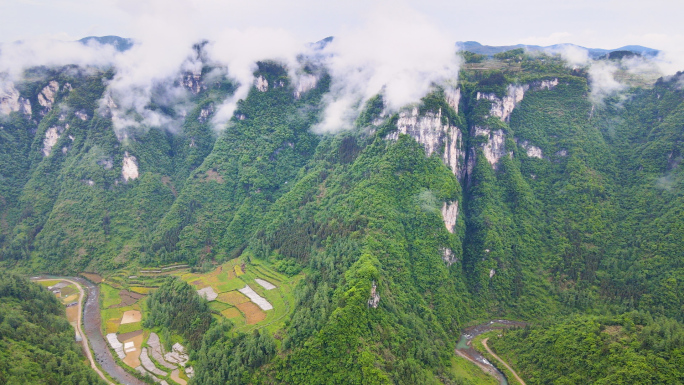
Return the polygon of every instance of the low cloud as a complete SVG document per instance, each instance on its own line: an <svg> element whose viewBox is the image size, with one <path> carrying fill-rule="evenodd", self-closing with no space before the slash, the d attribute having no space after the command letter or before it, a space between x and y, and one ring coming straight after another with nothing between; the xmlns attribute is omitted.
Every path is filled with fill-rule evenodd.
<svg viewBox="0 0 684 385"><path fill-rule="evenodd" d="M46 38L42 38L17 42L0 44L0 70L8 81L16 81L21 79L26 68L38 66L62 66L73 64L84 66L108 66L113 64L118 53L114 47L106 45L101 45L94 41L87 45L76 42L70 42L58 41Z"/></svg>
<svg viewBox="0 0 684 385"><path fill-rule="evenodd" d="M332 76L331 92L325 98L326 106L322 122L314 129L318 132L334 132L350 128L366 101L377 94L382 93L386 108L390 111L395 111L410 103L414 103L429 92L432 86L457 77L459 65L453 40L447 37L425 18L407 8L399 7L394 9L376 9L360 28L346 31L338 36L324 49L327 59L325 63Z"/></svg>
<svg viewBox="0 0 684 385"><path fill-rule="evenodd" d="M598 61L591 64L589 68L589 77L591 89L591 99L596 104L602 104L605 98L626 89L626 86L615 79L615 75L619 68L617 64L609 61Z"/></svg>

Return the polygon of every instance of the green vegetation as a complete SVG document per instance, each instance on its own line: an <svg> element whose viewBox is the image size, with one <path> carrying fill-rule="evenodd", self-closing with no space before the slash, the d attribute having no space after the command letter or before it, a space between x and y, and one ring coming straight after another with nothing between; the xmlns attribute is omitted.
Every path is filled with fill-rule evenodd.
<svg viewBox="0 0 684 385"><path fill-rule="evenodd" d="M682 383L684 370L684 326L675 320L664 318L654 319L646 313L633 312L617 316L577 316L534 327L505 331L502 338L491 337L488 343L500 356L519 369L519 374L530 384L675 384Z"/></svg>
<svg viewBox="0 0 684 385"><path fill-rule="evenodd" d="M74 341L75 331L66 320L64 313L64 306L49 292L39 285L4 270L0 278L0 384L99 384L104 383L87 363L80 346Z"/></svg>
<svg viewBox="0 0 684 385"><path fill-rule="evenodd" d="M164 284L148 297L147 301L148 311L144 326L148 328L159 327L167 328L172 332L183 336L191 348L199 347L202 336L208 329L212 321L211 312L206 300L202 299L190 285L176 278L168 278Z"/></svg>
<svg viewBox="0 0 684 385"><path fill-rule="evenodd" d="M143 310L143 327L158 330L165 344L181 337L191 349L199 383L376 384L459 384L484 380L452 353L459 330L477 320L506 316L540 325L535 333L573 333L558 320L573 314L641 314L634 331L626 329L624 346L653 367L669 356L668 365L678 365L679 349L633 344L650 325L684 321L683 210L684 74L658 81L649 88L631 89L629 99L610 98L594 104L585 70L568 68L559 56L532 55L516 49L487 59L464 53L466 63L459 79L461 99L456 107L447 90L436 89L417 103L418 114L441 113L442 123L459 129L458 176L442 161L448 138L440 130L431 157L413 136L396 134L398 114L386 115L382 94L370 99L356 122L339 134L313 135L331 79L323 72L315 88L297 98L286 70L273 62L260 62L255 73L269 81L265 92L254 89L238 105L234 117L223 131L216 133L207 118L234 86L227 82L211 82L190 100L194 106L183 118L170 107L151 106L182 122L176 134L157 127L143 127L121 142L114 133L111 120L96 104L111 73L94 71L78 76L68 69L40 70L19 86L23 95L35 95L52 79L73 84L73 92L59 91L53 110L41 111L36 102L31 120L14 113L0 129L0 173L0 239L2 266L29 271L69 272L92 271L104 274L102 323L107 332L138 329L140 324L116 325L125 310ZM491 109L517 85L526 92L508 118L500 119ZM243 286L248 285L275 306L273 310L238 308ZM527 361L507 357L534 381L547 382L536 360L544 349L538 348ZM592 345L580 345L574 350L567 344L552 359L571 363L596 352ZM70 125L47 158L41 151L47 129ZM599 381L614 363L604 360L577 373L588 381ZM146 301L115 309L122 289L150 293ZM121 179L125 153L136 157L140 176L134 180ZM519 348L512 331L495 346L505 355ZM194 290L210 286L222 297L208 305ZM449 204L457 204L458 214L449 232L442 213ZM255 277L272 282L278 289L266 290L255 284ZM81 109L89 115L85 121L73 114ZM220 361L226 372L213 371Z"/></svg>

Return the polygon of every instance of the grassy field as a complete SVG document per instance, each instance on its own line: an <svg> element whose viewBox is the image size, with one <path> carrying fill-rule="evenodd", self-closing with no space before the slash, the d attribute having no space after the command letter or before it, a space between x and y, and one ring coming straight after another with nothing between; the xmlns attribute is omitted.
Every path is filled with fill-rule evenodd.
<svg viewBox="0 0 684 385"><path fill-rule="evenodd" d="M132 292L147 295L162 283L166 276L176 276L192 285L197 290L210 287L219 295L215 300L210 302L210 307L217 312L217 317L226 317L234 323L237 331L247 332L264 328L273 333L280 329L292 311L294 303L293 289L303 276L288 277L275 271L266 264L258 262L247 264L237 258L215 267L212 271L204 273L191 272L187 267L170 267L147 268L141 271L121 270L105 278L100 285L103 330L108 333L115 332L120 333L134 331L136 327L140 328L141 323L120 325L122 314L128 310L141 310L145 318L145 297L130 306L115 307L121 305L120 290L128 290ZM264 311L257 307L244 295L237 291L248 285L271 304L273 309ZM255 281L256 277L265 280L276 286L275 290L266 290Z"/></svg>
<svg viewBox="0 0 684 385"><path fill-rule="evenodd" d="M455 354L452 358L451 372L454 377L460 380L464 383L478 385L496 385L500 382L492 376L483 372L479 367L466 359L456 355Z"/></svg>

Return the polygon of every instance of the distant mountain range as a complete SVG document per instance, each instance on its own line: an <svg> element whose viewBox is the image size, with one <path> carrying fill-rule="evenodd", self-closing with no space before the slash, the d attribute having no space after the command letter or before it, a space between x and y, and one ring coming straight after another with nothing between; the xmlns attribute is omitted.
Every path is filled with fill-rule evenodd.
<svg viewBox="0 0 684 385"><path fill-rule="evenodd" d="M127 50L131 48L134 43L133 39L129 38L124 38L117 36L103 36L99 37L95 36L90 36L81 39L78 41L86 45L93 41L94 41L100 44L108 44L114 46L117 50L122 52Z"/></svg>
<svg viewBox="0 0 684 385"><path fill-rule="evenodd" d="M656 56L660 51L655 49L637 45L629 45L614 49L588 48L573 44L557 44L548 46L530 45L521 44L502 46L481 45L483 44L474 41L456 42L461 50L489 56L502 52L515 49L522 48L528 51L537 51L556 52L568 47L575 47L587 50L590 57L597 58L616 51L630 51L645 56ZM114 46L118 50L122 52L131 48L134 43L133 39L116 36L90 36L78 40L84 44L95 41L101 44L109 44ZM322 49L334 39L330 36L310 45L316 49Z"/></svg>
<svg viewBox="0 0 684 385"><path fill-rule="evenodd" d="M556 52L568 47L575 47L585 49L589 52L589 56L593 58L597 58L616 51L630 51L645 56L655 56L661 51L654 49L637 45L629 45L615 49L588 48L572 44L557 44L548 46L528 45L522 44L503 46L495 46L483 45L478 42L472 41L465 42L457 42L457 45L464 51L468 51L479 54L490 56L502 52L515 49L522 48L528 51L539 51Z"/></svg>

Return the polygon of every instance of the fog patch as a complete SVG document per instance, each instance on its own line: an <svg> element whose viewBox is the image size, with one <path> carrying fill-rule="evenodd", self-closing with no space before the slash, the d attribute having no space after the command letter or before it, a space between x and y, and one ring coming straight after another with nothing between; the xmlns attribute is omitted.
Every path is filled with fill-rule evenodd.
<svg viewBox="0 0 684 385"><path fill-rule="evenodd" d="M324 97L325 107L322 122L315 127L316 132L335 132L350 128L367 101L376 94L382 94L386 109L393 112L408 104L417 102L430 91L433 86L457 77L459 65L455 44L423 16L407 8L400 7L392 10L376 8L360 28L347 31L335 37L333 41L325 46L322 57L332 77L331 92Z"/></svg>

